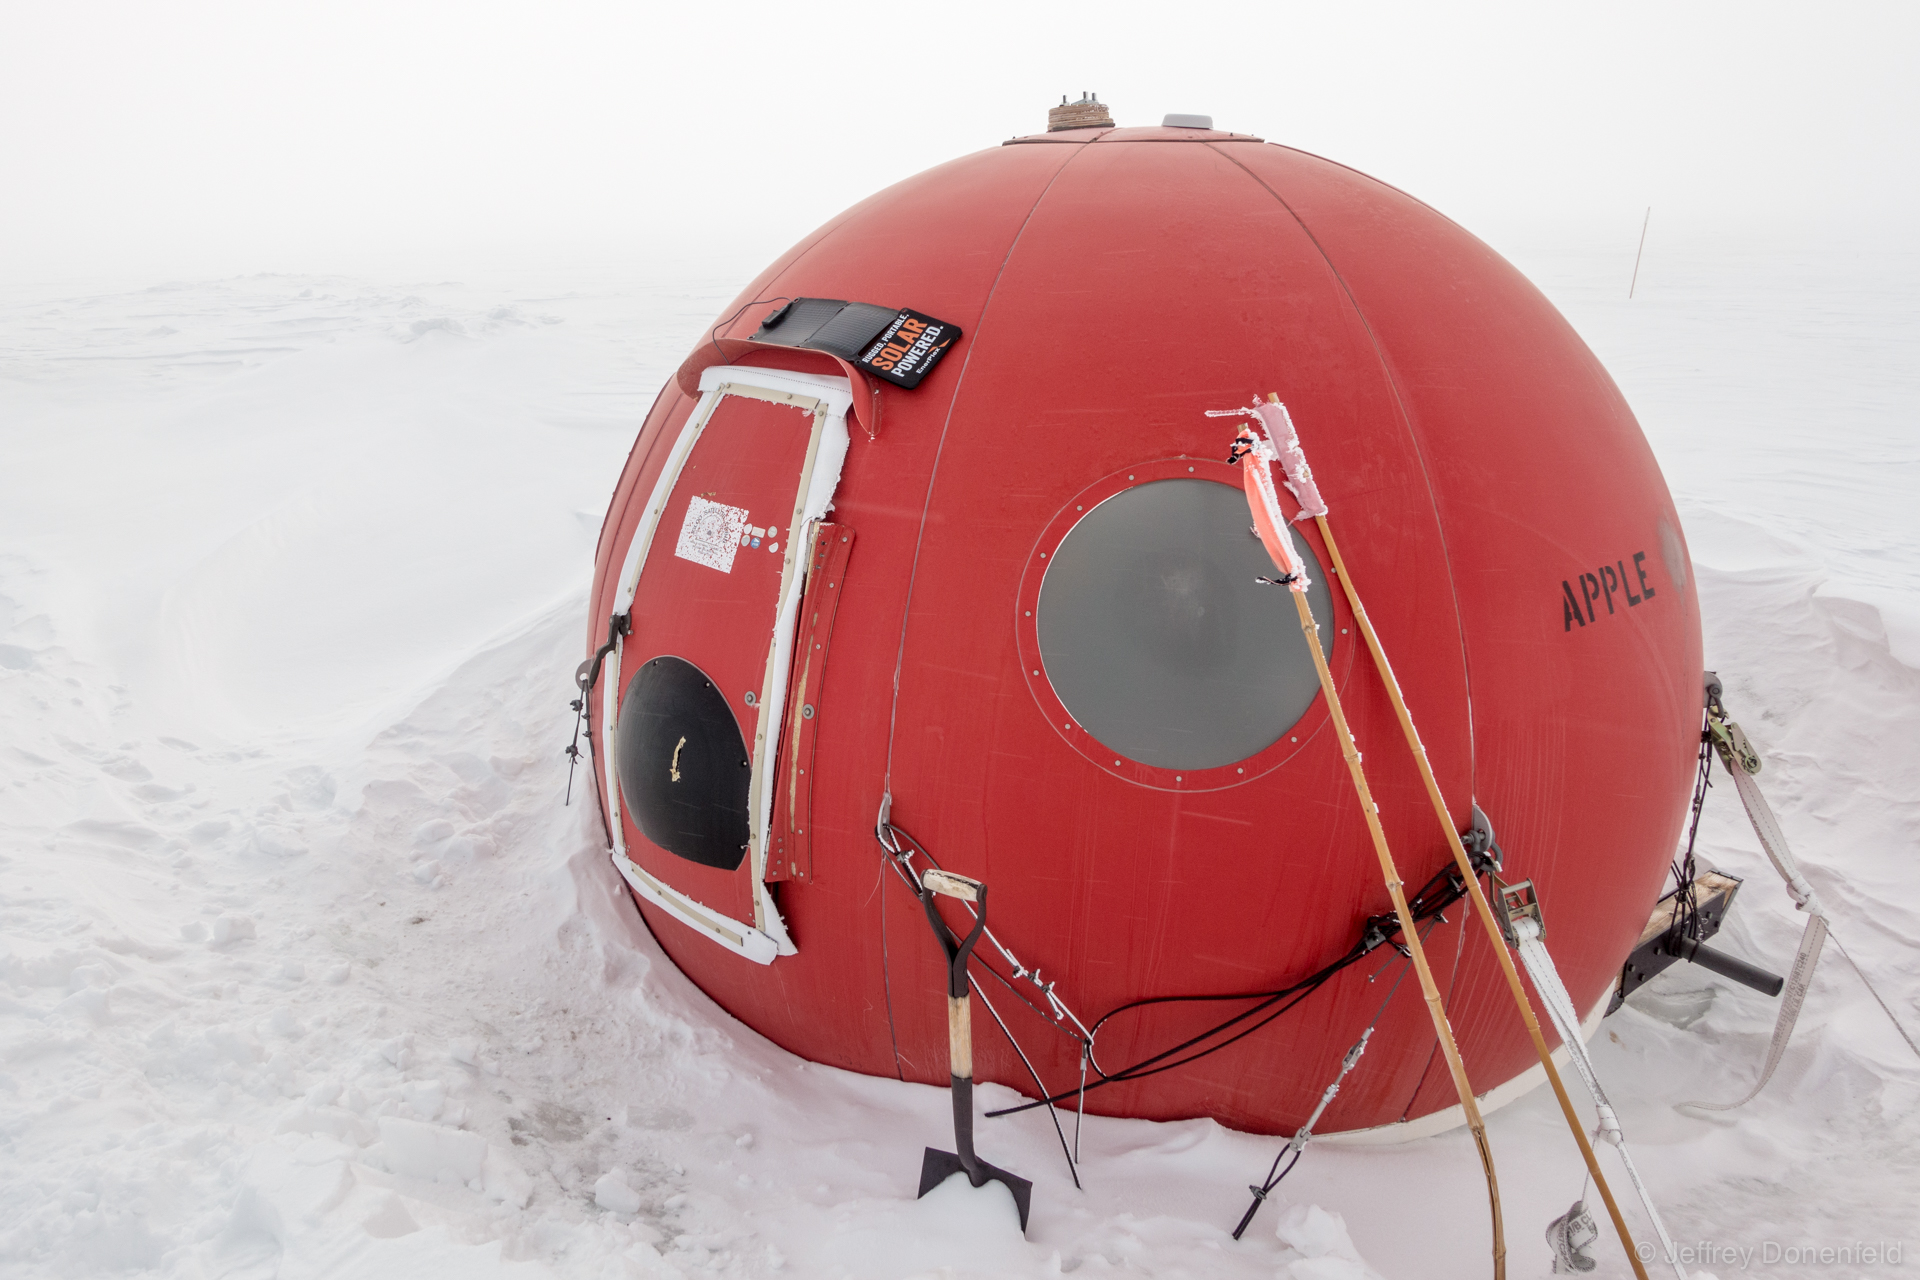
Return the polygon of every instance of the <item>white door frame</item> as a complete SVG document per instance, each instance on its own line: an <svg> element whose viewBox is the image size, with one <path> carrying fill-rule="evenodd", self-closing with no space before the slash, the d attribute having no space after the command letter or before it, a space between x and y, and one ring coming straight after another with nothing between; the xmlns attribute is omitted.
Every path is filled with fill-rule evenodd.
<svg viewBox="0 0 1920 1280"><path fill-rule="evenodd" d="M761 684L748 803L750 828L749 853L754 911L751 925L715 912L638 867L628 856L622 823L616 761L621 658L626 637L616 637L616 647L607 657L602 682L602 764L616 866L632 889L703 936L761 965L797 950L768 891L765 876L779 738L792 659L793 636L808 563L811 526L830 510L850 441L845 419L853 398L849 381L843 377L724 365L706 368L700 379L701 398L680 433L656 481L620 571L614 615L629 612L662 515L691 451L723 399L730 395L792 406L812 416L812 427L788 531L766 666Z"/></svg>

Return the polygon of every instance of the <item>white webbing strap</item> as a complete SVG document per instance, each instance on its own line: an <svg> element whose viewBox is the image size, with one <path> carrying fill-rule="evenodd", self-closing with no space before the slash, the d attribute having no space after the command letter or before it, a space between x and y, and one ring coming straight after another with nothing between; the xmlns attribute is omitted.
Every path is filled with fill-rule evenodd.
<svg viewBox="0 0 1920 1280"><path fill-rule="evenodd" d="M1827 919L1816 914L1808 922L1782 993L1780 1010L1760 1077L1748 1094L1735 1101L1726 1103L1690 1102L1681 1104L1695 1109L1720 1111L1735 1109L1752 1100L1768 1083L1784 1053L1809 989L1821 949L1827 936Z"/></svg>
<svg viewBox="0 0 1920 1280"><path fill-rule="evenodd" d="M1784 1054L1808 992L1823 945L1828 936L1829 923L1821 900L1801 874L1776 818L1754 778L1742 768L1730 767L1730 772L1760 844L1798 907L1810 916L1783 991L1780 1010L1759 1079L1747 1095L1730 1103L1691 1102L1682 1105L1705 1110L1731 1110L1751 1101L1766 1086ZM1911 1049L1920 1057L1920 1048L1843 946L1840 950Z"/></svg>
<svg viewBox="0 0 1920 1280"><path fill-rule="evenodd" d="M1816 893L1802 876L1776 818L1753 776L1743 769L1730 769L1734 783L1764 851L1785 883L1798 908L1823 919L1827 914Z"/></svg>
<svg viewBox="0 0 1920 1280"><path fill-rule="evenodd" d="M1599 1230L1585 1203L1583 1187L1582 1199L1575 1202L1565 1214L1550 1223L1545 1234L1553 1255L1552 1274L1579 1274L1594 1271L1598 1264L1589 1251L1599 1238Z"/></svg>
<svg viewBox="0 0 1920 1280"><path fill-rule="evenodd" d="M1664 1255L1680 1280L1688 1280L1672 1241L1631 1156L1616 1115L1599 1082L1581 1034L1578 1014L1540 937L1538 924L1530 918L1515 920L1516 948L1565 1048L1594 1103L1599 1120L1600 1135L1615 1147L1658 1238Z"/></svg>

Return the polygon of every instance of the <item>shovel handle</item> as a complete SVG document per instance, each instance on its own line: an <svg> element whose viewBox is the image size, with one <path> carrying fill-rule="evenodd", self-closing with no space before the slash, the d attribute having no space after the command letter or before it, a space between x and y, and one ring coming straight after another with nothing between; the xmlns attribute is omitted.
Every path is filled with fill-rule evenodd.
<svg viewBox="0 0 1920 1280"><path fill-rule="evenodd" d="M972 1066L970 1003L970 996L964 995L958 997L948 996L950 1059L950 1073L956 1079L972 1080Z"/></svg>
<svg viewBox="0 0 1920 1280"><path fill-rule="evenodd" d="M968 902L981 902L985 886L983 882L939 869L929 869L921 875L921 884L926 890Z"/></svg>
<svg viewBox="0 0 1920 1280"><path fill-rule="evenodd" d="M919 885L921 901L935 935L947 957L949 970L949 998L965 1002L969 992L967 965L970 954L985 928L987 886L982 882L937 869L930 869L920 875ZM964 937L955 933L943 920L936 906L938 896L949 896L972 904L973 927ZM966 1042L970 1047L970 1034Z"/></svg>
<svg viewBox="0 0 1920 1280"><path fill-rule="evenodd" d="M973 1081L969 957L986 925L986 884L933 867L919 876L920 899L948 962L948 1012L951 1096L957 1153L951 1155L928 1148L923 1164L920 1192L923 1196L946 1179L957 1164L975 1188L995 1179L1006 1185L1013 1195L1023 1233L1027 1227L1032 1183L980 1161L973 1150ZM972 904L973 928L962 938L944 922L935 904L936 896L947 896Z"/></svg>

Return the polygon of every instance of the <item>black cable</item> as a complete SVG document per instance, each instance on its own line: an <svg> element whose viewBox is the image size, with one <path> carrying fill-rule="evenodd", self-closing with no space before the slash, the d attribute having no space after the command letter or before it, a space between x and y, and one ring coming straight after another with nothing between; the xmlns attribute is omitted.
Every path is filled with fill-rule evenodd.
<svg viewBox="0 0 1920 1280"><path fill-rule="evenodd" d="M720 329L730 326L744 311L753 306L771 302L790 302L794 300L783 295L771 298L759 298L742 305L733 313L718 323L710 331L709 340L724 363L726 356L717 341L717 335Z"/></svg>
<svg viewBox="0 0 1920 1280"><path fill-rule="evenodd" d="M1373 946L1361 951L1357 945L1356 950L1296 985L1257 1006L1203 1032L1180 1045L1106 1076L1100 1081L1085 1087L1087 1091L1112 1083L1130 1082L1192 1063L1232 1045L1264 1027L1305 1000L1338 973L1371 953ZM1280 999L1296 992L1294 998L1260 1021L1219 1043L1171 1063L1161 1063L1162 1059L1181 1052L1270 1007ZM989 1118L1013 1114L1074 1095L1078 1090L1068 1090L1047 1099L986 1113ZM1166 999L1229 999L1234 997L1171 997ZM1389 1001L1406 973L1404 969L1388 996ZM1427 918L1438 916L1446 902L1431 911Z"/></svg>
<svg viewBox="0 0 1920 1280"><path fill-rule="evenodd" d="M1408 956L1409 949L1395 939L1401 929L1396 913L1382 913L1364 921L1361 938L1341 957L1296 983L1277 989L1250 992L1148 997L1123 1003L1095 1021L1083 1043L1099 1080L1012 1107L985 1113L990 1118L999 1118L1063 1101L1110 1084L1134 1081L1196 1062L1241 1040L1285 1014L1343 970L1386 944ZM1203 1003L1248 1000L1259 1002L1167 1049L1112 1072L1101 1067L1091 1051L1099 1029L1115 1016L1135 1009L1171 1003ZM1466 883L1450 863L1434 875L1409 902L1409 911L1417 926L1466 896ZM896 871L916 895L920 891L903 864L907 853L898 846L903 841L937 868L939 864L923 844L899 826L887 822L876 829L876 838L894 863ZM1010 980L982 961L984 967L1044 1018L1044 1013L1013 988ZM1216 1043L1188 1052L1254 1017L1259 1020ZM1081 1038L1061 1026L1062 1032L1079 1042Z"/></svg>
<svg viewBox="0 0 1920 1280"><path fill-rule="evenodd" d="M880 890L880 936L883 965L883 991L887 1014L891 1047L895 1064L897 1078L904 1081L895 1020L891 998L890 960L886 921L886 895L883 885L876 885Z"/></svg>
<svg viewBox="0 0 1920 1280"><path fill-rule="evenodd" d="M1117 1072L1109 1073L1099 1067L1097 1061L1092 1064L1104 1080L1127 1076L1139 1066L1148 1065L1170 1054L1179 1052L1256 1014L1273 1003L1296 993L1322 984L1340 970L1359 959L1364 953L1350 952L1339 960L1293 985L1275 991L1221 995L1157 997L1130 1002L1114 1009L1097 1021L1092 1029L1096 1036L1099 1027L1114 1016L1138 1008L1167 1003L1210 1002L1244 999L1255 999L1263 1002L1220 1023L1183 1044Z"/></svg>
<svg viewBox="0 0 1920 1280"><path fill-rule="evenodd" d="M1350 956L1321 971L1301 984L1269 999L1167 1050L1112 1073L1104 1073L1102 1079L1084 1087L1085 1093L1112 1084L1136 1081L1193 1063L1222 1050L1258 1031L1305 1000L1340 971L1358 960L1361 956ZM1203 1042L1241 1021L1265 1011L1289 995L1293 996L1272 1013L1224 1040L1171 1062L1163 1061ZM1018 1113L1033 1107L1063 1100L1082 1092L1077 1087L1028 1104L985 1113L991 1118Z"/></svg>
<svg viewBox="0 0 1920 1280"><path fill-rule="evenodd" d="M987 998L977 979L969 977L969 982L1026 1067L1037 1088L1044 1092L1045 1086L1023 1049L995 1008ZM1047 1108L1077 1191L1082 1189L1073 1155L1068 1145L1055 1108L1051 1106Z"/></svg>
<svg viewBox="0 0 1920 1280"><path fill-rule="evenodd" d="M1284 1147L1276 1156L1267 1179L1260 1186L1248 1186L1255 1197L1231 1235L1235 1241L1240 1239L1265 1199L1292 1170L1299 1162L1304 1153L1304 1147L1294 1151L1293 1159L1287 1163L1286 1168L1276 1174L1273 1170L1278 1170L1280 1162L1285 1156L1290 1147Z"/></svg>
<svg viewBox="0 0 1920 1280"><path fill-rule="evenodd" d="M1352 949L1339 959L1300 982L1279 990L1225 994L1166 996L1141 999L1118 1006L1094 1022L1089 1035L1096 1038L1098 1030L1110 1019L1129 1010L1158 1004L1251 999L1266 1002L1231 1018L1168 1052L1177 1053L1265 1009L1272 1001L1324 983L1344 968L1358 961L1381 945L1391 944L1405 956L1411 953L1395 939L1401 928L1396 914L1386 913L1366 919L1361 938ZM1438 916L1446 908L1467 895L1464 882L1450 863L1437 872L1413 897L1408 905L1416 924ZM1093 1065L1103 1079L1129 1077L1137 1067L1154 1063L1167 1053L1112 1073L1106 1072L1094 1058ZM1229 1040L1207 1051L1212 1053L1234 1041Z"/></svg>
<svg viewBox="0 0 1920 1280"><path fill-rule="evenodd" d="M1247 1012L1182 1045L1136 1064L1120 1073L1089 1086L1089 1090L1108 1083L1130 1082L1188 1065L1223 1049L1261 1029L1296 1006L1319 989L1333 974L1318 978L1271 1014L1220 1043L1172 1062L1160 1063L1160 1059L1166 1057L1221 1031L1243 1018L1258 1012L1276 1002L1270 1001ZM1151 1066L1151 1070L1142 1069Z"/></svg>
<svg viewBox="0 0 1920 1280"><path fill-rule="evenodd" d="M1306 1143L1297 1133L1276 1155L1265 1180L1258 1186L1249 1185L1253 1200L1232 1233L1232 1239L1240 1240L1266 1198L1293 1169L1303 1155ZM1364 1032L1359 1045L1349 1052L1356 1055L1364 1051L1365 1043L1391 1003L1413 966L1408 958ZM1357 1058L1351 1063L1344 1059L1341 1071L1335 1082L1336 1089L1352 1067L1357 1065ZM1290 1148L1295 1154L1284 1170L1280 1170L1280 1163ZM1437 926L1437 922L1422 935L1423 944ZM1312 1135L1308 1133L1305 1138L1309 1141Z"/></svg>
<svg viewBox="0 0 1920 1280"><path fill-rule="evenodd" d="M1691 814L1686 847L1680 859L1670 866L1675 880L1676 908L1663 945L1668 950L1680 939L1697 940L1699 935L1695 847L1707 792L1711 788L1712 741L1710 731L1703 727L1696 782L1691 804Z"/></svg>

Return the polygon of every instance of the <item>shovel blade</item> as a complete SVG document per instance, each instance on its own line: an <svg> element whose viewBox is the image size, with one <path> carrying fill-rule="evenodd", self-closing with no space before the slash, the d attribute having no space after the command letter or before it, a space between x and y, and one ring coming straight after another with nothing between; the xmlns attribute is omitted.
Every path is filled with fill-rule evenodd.
<svg viewBox="0 0 1920 1280"><path fill-rule="evenodd" d="M956 1173L972 1179L958 1155L928 1147L925 1152L918 1196L923 1197ZM1015 1202L1021 1229L1024 1235L1028 1224L1032 1186L1031 1182L983 1161L976 1162L984 1176L980 1185L987 1181L998 1181L1009 1189Z"/></svg>

